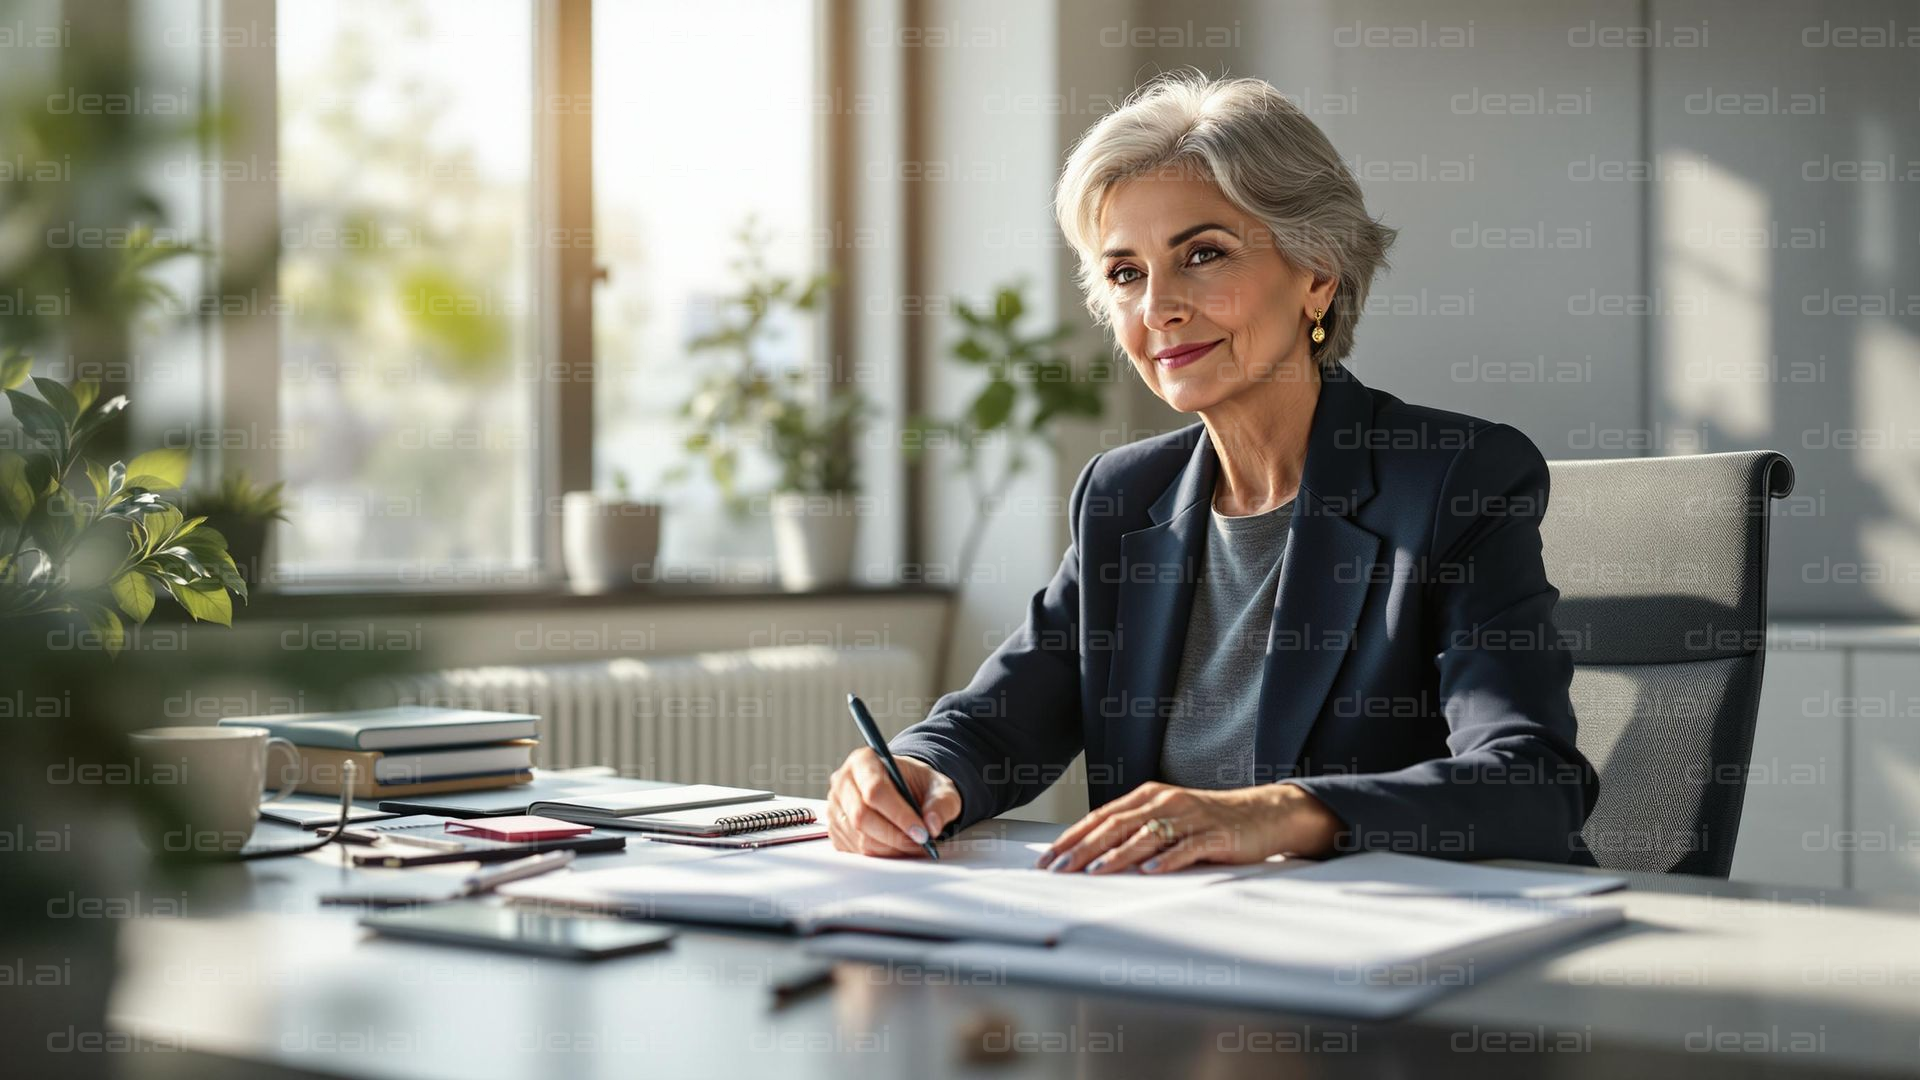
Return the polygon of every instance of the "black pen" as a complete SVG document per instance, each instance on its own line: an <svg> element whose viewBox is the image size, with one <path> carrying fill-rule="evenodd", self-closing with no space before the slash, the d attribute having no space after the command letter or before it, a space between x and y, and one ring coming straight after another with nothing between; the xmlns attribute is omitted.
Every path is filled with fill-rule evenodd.
<svg viewBox="0 0 1920 1080"><path fill-rule="evenodd" d="M787 970L775 973L770 986L775 999L774 1008L780 1008L805 995L834 985L836 980L836 966L831 960L815 961L802 959L794 962Z"/></svg>
<svg viewBox="0 0 1920 1080"><path fill-rule="evenodd" d="M925 816L917 800L898 769L896 762L871 715L864 704L855 694L849 693L847 697L849 709L861 734L871 749L875 752L896 788L924 826ZM921 844L932 860L939 860L939 855L930 836Z"/></svg>

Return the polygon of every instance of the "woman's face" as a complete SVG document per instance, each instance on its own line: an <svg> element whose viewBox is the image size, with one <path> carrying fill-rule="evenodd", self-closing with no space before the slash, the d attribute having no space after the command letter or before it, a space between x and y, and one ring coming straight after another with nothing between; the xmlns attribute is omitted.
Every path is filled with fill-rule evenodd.
<svg viewBox="0 0 1920 1080"><path fill-rule="evenodd" d="M1188 414L1207 409L1250 389L1284 379L1311 379L1310 310L1327 307L1336 283L1295 269L1281 255L1267 229L1235 208L1212 183L1197 179L1141 177L1116 186L1107 193L1100 221L1105 298L1116 338L1147 385L1174 409Z"/></svg>

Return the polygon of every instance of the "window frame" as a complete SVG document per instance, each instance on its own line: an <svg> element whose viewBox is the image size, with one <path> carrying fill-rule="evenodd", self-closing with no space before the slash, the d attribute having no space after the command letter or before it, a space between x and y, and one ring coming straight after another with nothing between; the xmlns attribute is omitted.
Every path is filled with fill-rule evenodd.
<svg viewBox="0 0 1920 1080"><path fill-rule="evenodd" d="M473 582L409 585L396 575L371 572L310 576L273 585L283 593L524 591L562 588L560 495L594 487L594 303L605 269L598 264L594 226L592 0L529 0L533 7L533 219L536 235L531 291L535 418L541 429L534 471L540 520L532 536L534 558L527 570L472 571ZM224 431L268 431L277 428L283 347L279 262L277 0L216 0L205 7L207 103L273 101L271 110L245 109L245 120L205 143L209 159L263 164L244 170L210 169L203 194L213 249L224 254L272 243L274 272L242 284L232 266L208 260L206 284L219 295L246 294L248 305L221 304L209 318L208 359L216 368L209 413ZM831 112L814 122L815 226L838 215L845 205L840 164L849 136L846 118ZM852 12L841 0L814 0L814 95L826 99ZM842 298L814 320L816 356L839 378L847 377L851 305ZM247 439L220 450L218 467L243 469L260 484L281 479L280 454L274 439ZM246 362L265 355L274 363Z"/></svg>
<svg viewBox="0 0 1920 1080"><path fill-rule="evenodd" d="M592 15L593 0L534 0L537 8L534 33L536 100L536 228L542 231L535 287L539 347L535 359L540 366L538 410L550 438L542 440L540 499L542 517L537 560L547 581L562 583L560 495L593 487L595 354L594 349L594 307L598 283L603 277L594 225ZM566 238L562 245L548 242L555 235Z"/></svg>

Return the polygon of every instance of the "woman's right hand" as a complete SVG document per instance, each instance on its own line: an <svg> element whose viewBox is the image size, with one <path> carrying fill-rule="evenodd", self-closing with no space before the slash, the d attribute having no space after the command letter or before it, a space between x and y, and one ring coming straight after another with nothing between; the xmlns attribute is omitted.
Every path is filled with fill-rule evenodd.
<svg viewBox="0 0 1920 1080"><path fill-rule="evenodd" d="M962 801L957 788L949 778L916 758L895 755L896 766L925 813L919 818L894 786L878 755L868 747L855 750L831 776L827 814L831 842L840 850L881 857L925 856L921 842L938 834L961 813Z"/></svg>

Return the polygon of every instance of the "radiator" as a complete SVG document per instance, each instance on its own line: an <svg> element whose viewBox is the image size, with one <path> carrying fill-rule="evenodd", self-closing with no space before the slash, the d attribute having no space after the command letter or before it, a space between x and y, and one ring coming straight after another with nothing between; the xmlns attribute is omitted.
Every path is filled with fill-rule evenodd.
<svg viewBox="0 0 1920 1080"><path fill-rule="evenodd" d="M351 696L359 706L418 704L531 713L540 717L540 742L535 758L542 769L605 765L625 776L764 788L791 795L823 795L831 772L861 741L845 703L847 692L859 693L889 737L925 714L931 702L924 697L924 674L917 654L900 648L862 649L798 646L529 666L477 667L390 678L357 686Z"/></svg>

